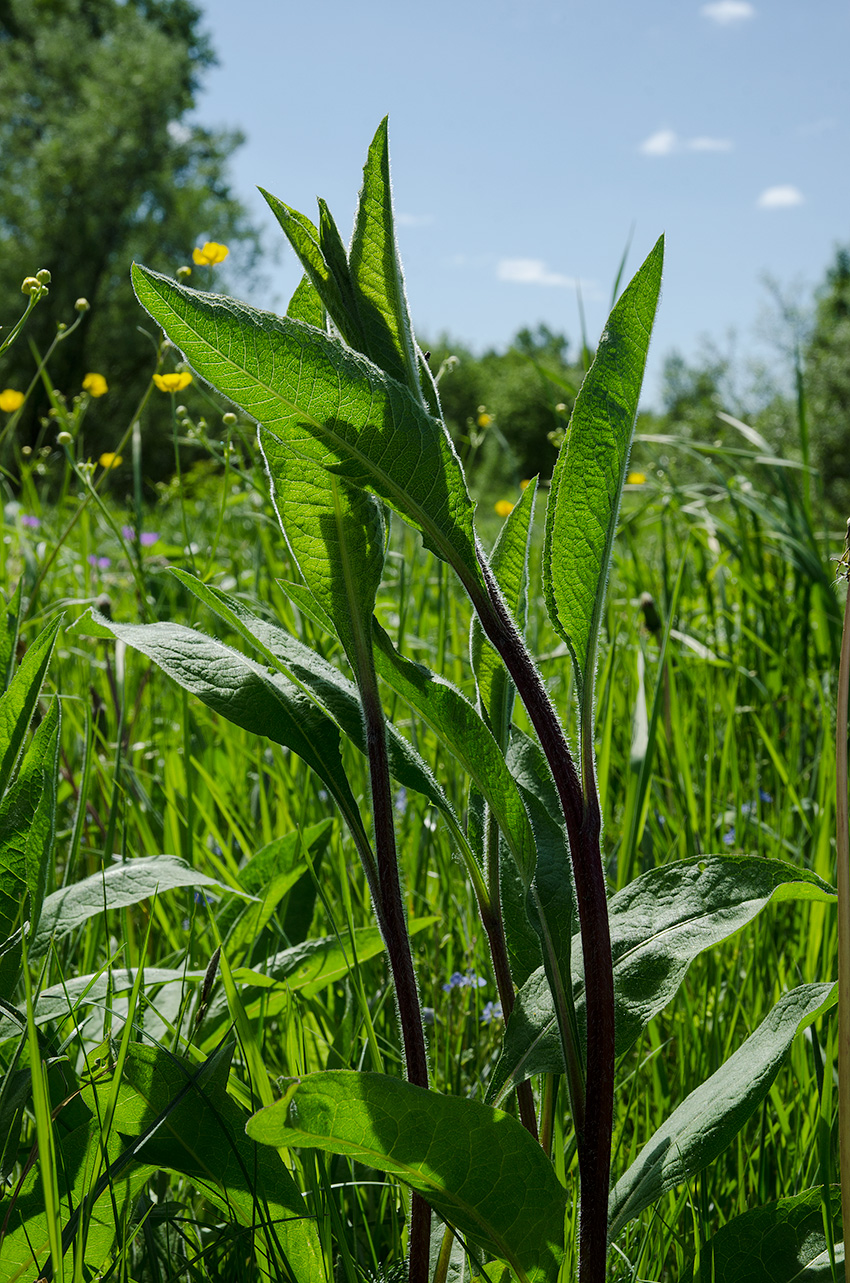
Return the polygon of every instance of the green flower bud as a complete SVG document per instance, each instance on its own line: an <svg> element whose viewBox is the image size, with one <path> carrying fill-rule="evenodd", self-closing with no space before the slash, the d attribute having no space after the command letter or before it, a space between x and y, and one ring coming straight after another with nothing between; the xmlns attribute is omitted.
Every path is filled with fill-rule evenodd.
<svg viewBox="0 0 850 1283"><path fill-rule="evenodd" d="M61 431L57 436L57 443L62 446L70 445L73 439L71 433L67 431Z"/></svg>
<svg viewBox="0 0 850 1283"><path fill-rule="evenodd" d="M83 313L90 309L90 303L86 298L80 297L75 302L74 307L76 312Z"/></svg>
<svg viewBox="0 0 850 1283"><path fill-rule="evenodd" d="M43 286L48 285L52 279L50 271L46 269L41 269L36 273L36 278L39 284Z"/></svg>
<svg viewBox="0 0 850 1283"><path fill-rule="evenodd" d="M26 295L30 295L41 292L42 287L39 281L34 276L29 276L24 279L21 288L21 292Z"/></svg>
<svg viewBox="0 0 850 1283"><path fill-rule="evenodd" d="M230 427L237 423L237 415L232 412L225 412L222 418L223 425Z"/></svg>

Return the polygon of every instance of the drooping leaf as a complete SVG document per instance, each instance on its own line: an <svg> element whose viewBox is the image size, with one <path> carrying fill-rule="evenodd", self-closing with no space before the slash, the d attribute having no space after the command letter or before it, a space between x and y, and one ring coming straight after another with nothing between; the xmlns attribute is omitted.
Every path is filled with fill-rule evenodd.
<svg viewBox="0 0 850 1283"><path fill-rule="evenodd" d="M562 1260L566 1194L541 1148L515 1119L470 1099L444 1096L383 1075L334 1071L291 1080L285 1099L253 1116L247 1126L249 1137L273 1146L304 1146L343 1154L398 1177L426 1198L440 1216L480 1249L508 1263L523 1283L555 1283Z"/></svg>
<svg viewBox="0 0 850 1283"><path fill-rule="evenodd" d="M134 265L133 278L138 298L201 375L299 454L344 477L350 483L371 490L421 532L426 546L453 566L469 592L480 599L486 588L477 557L472 505L458 458L443 424L429 415L407 390L358 353L301 322L261 312L230 300L184 288L168 278Z"/></svg>
<svg viewBox="0 0 850 1283"><path fill-rule="evenodd" d="M270 672L239 652L184 626L167 623L128 625L115 623L91 610L75 623L73 631L120 639L152 660L180 685L226 719L255 734L263 735L291 749L319 776L333 796L350 827L362 833L361 817L345 774L340 753L339 733L335 725L301 692L277 672Z"/></svg>
<svg viewBox="0 0 850 1283"><path fill-rule="evenodd" d="M807 983L785 994L755 1031L721 1067L687 1097L652 1136L629 1169L614 1185L609 1198L609 1229L612 1236L668 1190L695 1175L720 1155L766 1097L795 1035L837 1002L837 985Z"/></svg>
<svg viewBox="0 0 850 1283"><path fill-rule="evenodd" d="M592 691L596 644L615 533L649 342L660 290L663 261L663 236L658 242L611 312L593 363L576 398L569 429L554 470L547 509L543 561L544 598L552 624L569 647L574 665L583 719L589 720L586 691Z"/></svg>
<svg viewBox="0 0 850 1283"><path fill-rule="evenodd" d="M705 856L656 868L637 878L609 901L616 1007L616 1052L621 1056L634 1043L648 1023L674 998L690 964L698 955L743 927L769 904L794 899L828 902L835 897L832 888L809 870L777 860L746 856ZM503 1052L488 1089L488 1099L498 1101L517 1082L538 1072L559 1072L563 1065L554 1009L542 974L531 977L517 996L517 1006L506 1031ZM584 1000L580 950L573 949L573 987L579 1023L583 1021Z"/></svg>
<svg viewBox="0 0 850 1283"><path fill-rule="evenodd" d="M501 590L506 605L522 636L526 630L528 558L537 483L535 479L528 484L503 524L489 559L491 569ZM503 749L507 747L515 690L501 659L485 636L477 616L473 616L470 637L470 652L480 705L497 741Z"/></svg>
<svg viewBox="0 0 850 1283"><path fill-rule="evenodd" d="M58 939L75 930L87 920L102 913L107 909L121 908L168 890L186 886L214 888L218 891L234 891L214 879L191 867L178 857L171 855L145 856L107 864L102 870L82 880L61 888L45 898L38 929L29 948L31 956L40 958L52 939Z"/></svg>
<svg viewBox="0 0 850 1283"><path fill-rule="evenodd" d="M713 1279L715 1283L751 1283L832 1283L833 1278L824 1226L824 1188L820 1187L743 1212L728 1222L702 1247L700 1269L702 1279ZM838 1278L843 1278L844 1245L839 1241L842 1233L840 1199L840 1186L831 1186L829 1193ZM693 1269L689 1268L681 1279L681 1283L693 1283Z"/></svg>
<svg viewBox="0 0 850 1283"><path fill-rule="evenodd" d="M390 174L387 118L383 119L371 143L363 173L363 181L349 255L349 267L365 344L363 350L381 369L419 395L418 359L395 234Z"/></svg>

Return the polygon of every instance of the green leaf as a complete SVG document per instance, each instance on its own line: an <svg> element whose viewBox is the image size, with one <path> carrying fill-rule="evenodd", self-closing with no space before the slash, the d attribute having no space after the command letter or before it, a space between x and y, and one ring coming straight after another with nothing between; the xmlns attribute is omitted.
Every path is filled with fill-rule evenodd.
<svg viewBox="0 0 850 1283"><path fill-rule="evenodd" d="M273 1146L304 1146L341 1154L398 1177L424 1196L444 1220L478 1248L508 1262L522 1283L555 1283L562 1260L566 1194L541 1148L516 1120L475 1100L441 1095L383 1075L337 1071L291 1080L285 1099L253 1116L246 1128L250 1137Z"/></svg>
<svg viewBox="0 0 850 1283"><path fill-rule="evenodd" d="M700 1279L721 1283L832 1283L833 1278L824 1226L825 1201L823 1186L743 1212L725 1224L701 1250ZM840 1241L842 1233L840 1197L840 1186L835 1185L829 1191L838 1278L843 1278L844 1246ZM693 1269L688 1269L681 1279L681 1283L693 1283Z"/></svg>
<svg viewBox="0 0 850 1283"><path fill-rule="evenodd" d="M87 920L111 909L124 907L165 891L181 887L213 887L220 891L235 891L187 865L182 859L172 855L158 855L130 859L105 865L102 870L80 881L61 888L45 898L38 929L28 950L32 957L41 957L52 939L58 939L75 930Z"/></svg>
<svg viewBox="0 0 850 1283"><path fill-rule="evenodd" d="M114 623L91 610L75 623L72 631L120 639L152 660L180 685L226 719L248 731L265 736L291 749L324 781L351 828L362 835L362 822L343 768L338 729L305 695L278 673L269 671L240 653L192 629L174 624L127 625Z"/></svg>
<svg viewBox="0 0 850 1283"><path fill-rule="evenodd" d="M50 622L29 647L7 690L0 698L0 796L5 791L14 770L47 670L62 617L60 616Z"/></svg>
<svg viewBox="0 0 850 1283"><path fill-rule="evenodd" d="M282 440L260 427L259 436L260 445L272 484L272 495L281 528L294 560L314 598L331 619L352 665L357 669L362 648L367 645L377 591L382 578L386 535L382 508L372 495L334 478L318 465L295 454Z"/></svg>
<svg viewBox="0 0 850 1283"><path fill-rule="evenodd" d="M675 1185L684 1182L710 1164L724 1150L767 1095L795 1035L837 1002L837 985L807 983L785 994L755 1031L721 1067L685 1099L653 1135L629 1169L612 1188L609 1201L609 1224L611 1237Z"/></svg>
<svg viewBox="0 0 850 1283"><path fill-rule="evenodd" d="M471 702L453 685L424 666L404 658L378 623L373 621L376 669L383 680L421 716L462 765L487 801L509 846L524 884L528 886L534 873L536 853L532 829L517 787L493 735Z"/></svg>
<svg viewBox="0 0 850 1283"><path fill-rule="evenodd" d="M290 318L298 320L324 331L326 327L326 316L325 309L319 293L306 274L301 279L290 300L286 313Z"/></svg>
<svg viewBox="0 0 850 1283"><path fill-rule="evenodd" d="M481 600L486 588L477 557L472 505L458 457L442 422L430 416L407 390L358 353L301 322L261 312L230 300L188 289L167 278L134 265L133 278L138 298L200 374L300 455L342 476L350 483L372 491L420 531L427 547L454 567L468 591Z"/></svg>
<svg viewBox="0 0 850 1283"><path fill-rule="evenodd" d="M0 604L0 694L7 690L14 668L19 632L23 579L19 579L18 584L8 603Z"/></svg>
<svg viewBox="0 0 850 1283"><path fill-rule="evenodd" d="M525 631L527 608L528 559L537 482L535 478L526 488L504 523L489 558L490 566L501 590L506 606L522 636ZM485 636L477 616L473 616L470 637L470 654L478 692L479 704L497 741L504 750L508 742L515 689L500 657Z"/></svg>
<svg viewBox="0 0 850 1283"><path fill-rule="evenodd" d="M611 312L594 360L576 399L568 433L553 473L547 510L543 562L544 597L552 625L568 645L573 659L583 719L590 722L587 692L592 692L597 637L646 357L660 289L663 260L662 236Z"/></svg>
<svg viewBox="0 0 850 1283"><path fill-rule="evenodd" d="M831 887L810 871L781 861L747 856L706 856L656 868L636 879L608 902L614 969L617 1055L625 1054L646 1026L674 997L692 961L703 951L721 942L751 921L769 904L790 900L832 901L836 896ZM561 1072L563 1064L554 1008L542 974L532 976L517 996L517 1005L506 1030L504 1048L488 1090L488 1099L498 1101L518 1082L538 1072ZM573 949L573 986L579 1022L583 1022L584 998L580 950Z"/></svg>
<svg viewBox="0 0 850 1283"><path fill-rule="evenodd" d="M395 234L390 174L387 117L384 117L369 148L349 255L349 267L365 344L362 350L383 370L419 396L419 371L417 354Z"/></svg>

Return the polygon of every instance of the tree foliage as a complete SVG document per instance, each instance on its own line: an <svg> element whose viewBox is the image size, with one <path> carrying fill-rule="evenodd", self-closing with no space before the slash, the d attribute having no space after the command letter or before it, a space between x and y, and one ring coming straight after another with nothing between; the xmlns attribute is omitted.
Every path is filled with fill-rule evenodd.
<svg viewBox="0 0 850 1283"><path fill-rule="evenodd" d="M140 319L129 281L130 260L137 258L171 272L191 259L193 245L207 238L243 246L238 265L251 268L259 240L228 184L227 160L242 140L238 132L215 132L183 120L194 107L202 75L216 60L202 26L200 8L183 0L0 0L0 150L4 158L4 182L0 191L0 313L7 324L21 310L20 280L44 266L52 272L51 304L36 313L29 331L40 352L50 344L58 321L72 322L76 298L85 296L93 306L79 330L58 348L50 367L54 385L68 396L76 394L87 370L102 371L111 386L108 402L92 407L92 427L127 423L150 374L152 350L136 330ZM33 355L20 344L3 376L22 382L33 375Z"/></svg>
<svg viewBox="0 0 850 1283"><path fill-rule="evenodd" d="M850 516L850 246L837 250L816 305L814 325L805 360L805 381L809 405L814 461L820 472L827 497L845 516Z"/></svg>

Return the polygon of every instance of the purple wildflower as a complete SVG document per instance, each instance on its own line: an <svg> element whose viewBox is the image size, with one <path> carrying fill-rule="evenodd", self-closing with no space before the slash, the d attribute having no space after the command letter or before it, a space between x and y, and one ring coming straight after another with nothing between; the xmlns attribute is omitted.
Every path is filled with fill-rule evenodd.
<svg viewBox="0 0 850 1283"><path fill-rule="evenodd" d="M142 547L148 547L152 546L158 542L160 537L159 532L143 532L140 537L140 543Z"/></svg>
<svg viewBox="0 0 850 1283"><path fill-rule="evenodd" d="M37 516L31 514L23 514L21 517L21 524L26 527L33 529L40 528L41 522Z"/></svg>
<svg viewBox="0 0 850 1283"><path fill-rule="evenodd" d="M88 563L93 567L100 570L105 570L109 568L111 564L111 558L103 556L99 557L91 553L87 558Z"/></svg>

